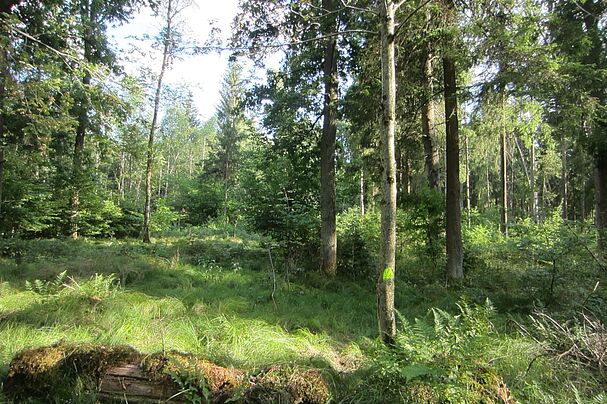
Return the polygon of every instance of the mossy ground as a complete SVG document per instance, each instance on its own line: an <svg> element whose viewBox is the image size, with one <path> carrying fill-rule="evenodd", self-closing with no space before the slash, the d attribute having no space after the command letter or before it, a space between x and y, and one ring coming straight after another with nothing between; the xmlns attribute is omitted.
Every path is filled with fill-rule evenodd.
<svg viewBox="0 0 607 404"><path fill-rule="evenodd" d="M381 392L391 387L388 379L377 373L370 377L377 350L374 285L372 280L327 279L315 274L290 276L289 283L285 279L278 253L273 257L276 270L276 292L267 249L259 236L243 234L233 235L205 230L156 240L152 246L133 241L101 240L10 240L2 242L0 264L0 377L6 377L11 359L22 350L61 343L132 347L143 354L174 351L187 352L223 367L240 369L257 380L255 393L262 400L268 393L267 386L286 369L315 369L305 376L288 376L282 394L307 402L298 391L302 385L321 374L329 390L320 389L317 396L336 402L382 402ZM527 402L574 402L577 397L600 398L602 382L583 369L558 368L534 341L520 335L511 320L520 318L501 307L497 301L496 329L474 368L470 367L453 379L415 376L400 390L404 402L446 402L454 383L464 390L499 401L500 394ZM400 277L409 282L398 281L396 304L403 318L425 317L432 306L454 312L462 295L477 301L496 294L488 287L468 284L449 288L442 285L440 271L413 257L399 263ZM482 268L468 273L472 279L481 277ZM82 402L95 401L95 396L80 394ZM56 278L65 270L65 278L55 285Z"/></svg>

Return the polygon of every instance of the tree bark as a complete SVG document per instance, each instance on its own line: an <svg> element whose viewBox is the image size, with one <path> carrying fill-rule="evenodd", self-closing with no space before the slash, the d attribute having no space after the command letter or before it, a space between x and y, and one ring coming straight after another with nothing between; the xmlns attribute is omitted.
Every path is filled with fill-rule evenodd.
<svg viewBox="0 0 607 404"><path fill-rule="evenodd" d="M448 279L463 279L463 254L461 232L461 216L460 195L459 166L459 130L457 106L456 68L453 56L448 52L453 50L453 46L443 55L444 87L446 129L447 187L446 206L446 239L447 261L446 274ZM446 0L446 15L448 24L455 24L455 6L453 0Z"/></svg>
<svg viewBox="0 0 607 404"><path fill-rule="evenodd" d="M85 140L88 124L89 104L86 93L91 82L90 70L86 69L82 82L82 94L79 101L78 108L77 124L73 151L71 184L72 188L70 198L70 214L69 223L70 237L77 240L78 236L80 217L80 192L84 178L83 172ZM84 31L82 38L84 46L84 60L89 63L93 62L92 45L94 38L93 29L92 25L96 18L95 9L89 1L83 1L81 4L81 18L83 19Z"/></svg>
<svg viewBox="0 0 607 404"><path fill-rule="evenodd" d="M539 223L538 209L539 199L539 194L536 188L535 179L536 166L535 145L535 139L536 138L532 137L531 148L530 176L529 180L532 197L532 215L534 223Z"/></svg>
<svg viewBox="0 0 607 404"><path fill-rule="evenodd" d="M435 130L435 108L433 100L433 87L432 80L433 76L432 55L431 47L428 42L422 56L422 65L423 63L422 76L423 84L426 94L426 98L421 110L422 130L422 138L425 155L425 171L429 187L433 189L438 189L439 183L439 174L438 170L439 158L436 142ZM430 13L427 13L427 20L431 19Z"/></svg>
<svg viewBox="0 0 607 404"><path fill-rule="evenodd" d="M143 242L147 243L151 243L150 232L151 207L152 195L152 181L154 154L154 138L157 121L161 95L163 77L167 67L169 59L173 12L172 9L172 0L168 0L166 19L166 30L164 36L163 57L155 94L153 115L148 139L146 169L146 196L144 208Z"/></svg>
<svg viewBox="0 0 607 404"><path fill-rule="evenodd" d="M563 138L561 142L561 186L562 216L562 220L567 220L568 216L568 185L567 162L567 142L563 134Z"/></svg>
<svg viewBox="0 0 607 404"><path fill-rule="evenodd" d="M464 139L465 145L465 170L466 174L465 178L466 196L466 205L468 224L469 228L471 224L471 190L470 175L469 140L467 134Z"/></svg>
<svg viewBox="0 0 607 404"><path fill-rule="evenodd" d="M361 166L360 171L359 196L360 210L360 212L363 217L365 214L365 185L364 174L364 170Z"/></svg>
<svg viewBox="0 0 607 404"><path fill-rule="evenodd" d="M606 257L607 247L607 151L601 150L597 153L596 160L595 176L596 200L596 222L598 233L598 246L604 258Z"/></svg>
<svg viewBox="0 0 607 404"><path fill-rule="evenodd" d="M6 90L6 81L8 77L8 46L1 49L0 54L0 223L2 222L3 214L2 206L3 202L4 175L5 159L5 125L4 106ZM10 7L5 10L2 10L3 13L10 11ZM0 18L4 18L4 16L0 14Z"/></svg>
<svg viewBox="0 0 607 404"><path fill-rule="evenodd" d="M503 236L507 236L508 232L508 204L507 171L507 144L506 133L505 110L505 90L501 89L501 113L502 115L501 120L500 143L500 219L500 230Z"/></svg>
<svg viewBox="0 0 607 404"><path fill-rule="evenodd" d="M395 55L395 23L394 19L395 5L393 0L381 0L380 6L381 60L382 82L382 107L383 111L381 141L383 170L382 186L383 196L381 215L381 232L380 267L377 285L378 299L378 317L380 336L383 342L387 344L392 344L396 336L396 325L394 307L394 289L396 250L396 161L395 157L396 103L396 78Z"/></svg>
<svg viewBox="0 0 607 404"><path fill-rule="evenodd" d="M325 89L323 127L320 143L321 153L321 193L320 197L321 211L321 232L322 270L329 276L335 276L337 267L336 205L335 164L336 130L337 124L337 97L338 86L337 63L337 36L329 36L326 43L323 70ZM335 0L322 0L322 6L325 13L323 28L325 36L336 32L338 23Z"/></svg>

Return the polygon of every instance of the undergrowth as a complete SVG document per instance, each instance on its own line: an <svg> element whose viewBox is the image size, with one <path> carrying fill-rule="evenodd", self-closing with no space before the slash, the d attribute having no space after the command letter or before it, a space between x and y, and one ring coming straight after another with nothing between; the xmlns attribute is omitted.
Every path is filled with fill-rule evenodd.
<svg viewBox="0 0 607 404"><path fill-rule="evenodd" d="M270 240L233 228L201 229L189 228L186 233L172 233L150 245L128 240L1 240L0 246L0 377L6 374L12 356L24 349L58 343L128 345L144 353L175 351L192 353L223 366L233 366L254 374L270 366L292 364L320 369L329 377L334 402L522 402L602 402L605 382L603 362L585 360L597 352L597 335L604 335L604 278L584 249L585 236L564 237L570 230L554 221L539 229L523 222L506 240L493 229L479 224L466 230L466 282L454 287L446 287L436 261L404 244L399 247L396 306L399 311L399 336L394 347L384 347L376 341L375 284L366 271L373 259L370 241L374 240L370 222L348 217L355 229L341 228L344 235L352 238L341 275L332 281L316 273L287 274L280 251L270 249ZM205 387L180 379L184 390L200 393ZM363 256L365 268L357 267L357 256ZM585 312L594 329L579 315ZM580 350L568 352L574 343ZM342 272L350 267L354 276Z"/></svg>

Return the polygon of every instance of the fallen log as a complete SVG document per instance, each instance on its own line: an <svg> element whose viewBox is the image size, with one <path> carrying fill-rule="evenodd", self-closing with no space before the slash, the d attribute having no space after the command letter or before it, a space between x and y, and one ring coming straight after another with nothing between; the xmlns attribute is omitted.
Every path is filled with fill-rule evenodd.
<svg viewBox="0 0 607 404"><path fill-rule="evenodd" d="M129 347L56 344L52 346L25 350L14 357L10 365L4 388L6 395L18 401L30 397L49 401L58 397L92 396L103 401L122 400L128 402L188 402L194 396L200 396L203 402L221 403L239 393L244 381L244 373L237 369L222 367L194 356L176 352L161 353L150 355L144 355Z"/></svg>
<svg viewBox="0 0 607 404"><path fill-rule="evenodd" d="M92 398L96 401L107 402L183 402L222 403L228 402L255 403L267 403L272 402L322 404L330 399L330 388L319 370L301 368L294 366L272 366L247 378L240 369L222 367L196 356L173 351L148 355L141 354L131 347L119 346L70 345L60 343L52 346L25 350L16 355L11 362L4 386L4 394L18 402L36 398L45 402L56 401L60 398Z"/></svg>
<svg viewBox="0 0 607 404"><path fill-rule="evenodd" d="M167 402L182 402L182 395L177 386L162 380L153 380L143 371L139 365L132 363L125 363L110 367L105 371L99 387L99 397L110 400L117 398L121 398L128 402L143 402L153 400L157 401L160 400Z"/></svg>

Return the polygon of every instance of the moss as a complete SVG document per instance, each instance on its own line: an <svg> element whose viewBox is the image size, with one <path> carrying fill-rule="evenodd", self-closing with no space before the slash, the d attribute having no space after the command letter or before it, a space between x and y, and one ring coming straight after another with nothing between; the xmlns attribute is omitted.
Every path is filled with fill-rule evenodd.
<svg viewBox="0 0 607 404"><path fill-rule="evenodd" d="M118 362L137 359L139 355L133 348L121 346L70 345L61 343L51 346L24 350L15 356L11 362L4 387L5 393L9 396L17 399L23 397L34 397L44 399L72 394L76 387L86 385L96 386L105 369L109 366Z"/></svg>
<svg viewBox="0 0 607 404"><path fill-rule="evenodd" d="M514 403L515 401L512 397L509 389L502 378L493 368L486 367L478 367L474 372L465 374L465 375L462 379L468 386L469 391L473 398L476 402L489 404L496 403Z"/></svg>
<svg viewBox="0 0 607 404"><path fill-rule="evenodd" d="M430 386L422 382L412 382L406 385L406 390L404 396L407 397L407 402L418 404L437 404L441 402L439 398L439 394Z"/></svg>
<svg viewBox="0 0 607 404"><path fill-rule="evenodd" d="M221 367L211 362L189 354L172 351L168 353L155 354L144 358L141 365L142 369L154 379L166 381L173 380L179 381L181 385L189 387L195 390L200 390L203 385L207 391L198 391L199 395L205 396L212 402L222 402L238 394L243 385L244 373L238 369Z"/></svg>
<svg viewBox="0 0 607 404"><path fill-rule="evenodd" d="M253 403L261 403L274 402L298 404L319 404L328 402L330 398L330 389L328 383L319 371L315 369L307 369L291 366L273 366L251 379L251 385L246 394L246 402Z"/></svg>

